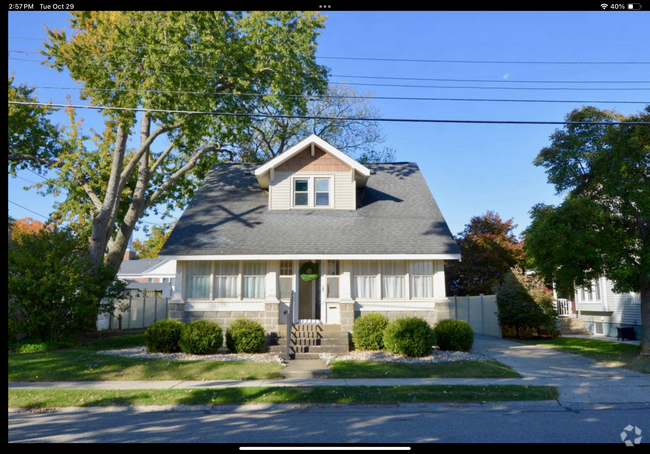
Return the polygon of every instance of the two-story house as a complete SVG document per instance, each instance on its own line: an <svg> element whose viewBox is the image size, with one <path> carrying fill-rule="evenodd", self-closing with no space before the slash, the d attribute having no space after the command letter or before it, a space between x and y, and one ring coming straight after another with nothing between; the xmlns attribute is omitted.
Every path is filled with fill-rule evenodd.
<svg viewBox="0 0 650 454"><path fill-rule="evenodd" d="M226 327L239 316L260 320L268 333L281 332L288 315L294 323L340 325L342 331L350 330L355 318L369 312L380 312L392 319L401 316L420 316L432 323L449 317L449 302L445 293L444 260L460 260L460 252L440 211L416 163L361 164L313 134L263 165L245 164L218 164L209 172L160 253L160 258L177 260L174 298L171 303L171 317L185 321L206 318ZM305 262L318 277L310 282L300 278ZM293 314L286 314L291 292L295 294Z"/></svg>

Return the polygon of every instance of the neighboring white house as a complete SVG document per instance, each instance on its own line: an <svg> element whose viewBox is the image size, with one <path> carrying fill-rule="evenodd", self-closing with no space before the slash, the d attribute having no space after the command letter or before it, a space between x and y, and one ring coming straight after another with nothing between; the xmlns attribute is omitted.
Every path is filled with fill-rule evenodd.
<svg viewBox="0 0 650 454"><path fill-rule="evenodd" d="M129 288L144 290L161 290L165 298L170 298L174 292L176 273L176 261L174 260L157 258L153 259L145 258L140 259L136 257L135 252L129 247L126 252L123 261L117 274L118 278L127 282Z"/></svg>
<svg viewBox="0 0 650 454"><path fill-rule="evenodd" d="M591 282L590 286L576 289L575 298L577 315L585 324L592 333L616 337L618 327L634 327L639 340L641 335L641 307L640 294L631 292L623 293L614 293L613 288L613 282L604 277Z"/></svg>
<svg viewBox="0 0 650 454"><path fill-rule="evenodd" d="M432 323L449 317L449 303L445 291L444 260L460 260L459 249L417 165L413 163L361 164L313 134L265 164L216 164L208 174L160 252L160 258L176 261L176 286L170 309L171 316L184 321L205 318L227 327L236 317L247 317L259 320L268 333L278 332L289 316L295 324L340 324L343 331L351 329L355 317L368 312L380 312L391 318L418 315ZM310 261L319 277L309 283L300 278L300 269ZM292 290L295 294L294 313L286 312Z"/></svg>

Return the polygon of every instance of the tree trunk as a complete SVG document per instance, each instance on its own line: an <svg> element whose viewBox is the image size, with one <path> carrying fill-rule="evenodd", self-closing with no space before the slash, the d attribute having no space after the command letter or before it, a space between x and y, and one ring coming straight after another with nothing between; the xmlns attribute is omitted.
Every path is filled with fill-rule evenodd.
<svg viewBox="0 0 650 454"><path fill-rule="evenodd" d="M642 336L641 334L641 355L650 355L650 279L646 276L642 275L640 280L641 284L640 288L641 304Z"/></svg>

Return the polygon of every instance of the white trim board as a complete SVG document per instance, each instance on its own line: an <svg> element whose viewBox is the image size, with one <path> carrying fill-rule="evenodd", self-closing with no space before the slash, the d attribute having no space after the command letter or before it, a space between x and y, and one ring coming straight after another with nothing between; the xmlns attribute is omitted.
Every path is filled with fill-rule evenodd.
<svg viewBox="0 0 650 454"><path fill-rule="evenodd" d="M460 254L271 254L269 255L188 255L164 256L164 258L172 259L180 261L223 260L242 260L246 261L267 260L368 260L461 260Z"/></svg>
<svg viewBox="0 0 650 454"><path fill-rule="evenodd" d="M259 177L271 169L276 167L302 151L311 145L315 144L322 149L331 154L366 177L370 175L370 170L331 145L313 133L308 137L294 146L290 148L258 168L254 172L255 176Z"/></svg>

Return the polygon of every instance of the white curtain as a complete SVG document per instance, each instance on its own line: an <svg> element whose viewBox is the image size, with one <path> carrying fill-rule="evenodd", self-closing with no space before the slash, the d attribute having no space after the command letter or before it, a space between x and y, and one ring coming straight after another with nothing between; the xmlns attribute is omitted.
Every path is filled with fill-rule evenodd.
<svg viewBox="0 0 650 454"><path fill-rule="evenodd" d="M244 276L243 281L243 298L265 298L265 276Z"/></svg>
<svg viewBox="0 0 650 454"><path fill-rule="evenodd" d="M384 298L393 299L400 299L405 297L405 280L404 276L390 275L382 275L382 289Z"/></svg>
<svg viewBox="0 0 650 454"><path fill-rule="evenodd" d="M377 276L355 276L355 280L356 294L357 298L364 298L368 299L377 297L376 285L377 281Z"/></svg>
<svg viewBox="0 0 650 454"><path fill-rule="evenodd" d="M235 276L239 274L239 261L216 261L215 264L215 276Z"/></svg>
<svg viewBox="0 0 650 454"><path fill-rule="evenodd" d="M214 298L237 298L237 276L219 276L215 277L214 290Z"/></svg>
<svg viewBox="0 0 650 454"><path fill-rule="evenodd" d="M187 297L197 299L209 299L209 286L210 278L206 276L202 277L188 276L187 281Z"/></svg>
<svg viewBox="0 0 650 454"><path fill-rule="evenodd" d="M433 276L412 276L410 285L411 295L412 298L431 298L433 295Z"/></svg>

